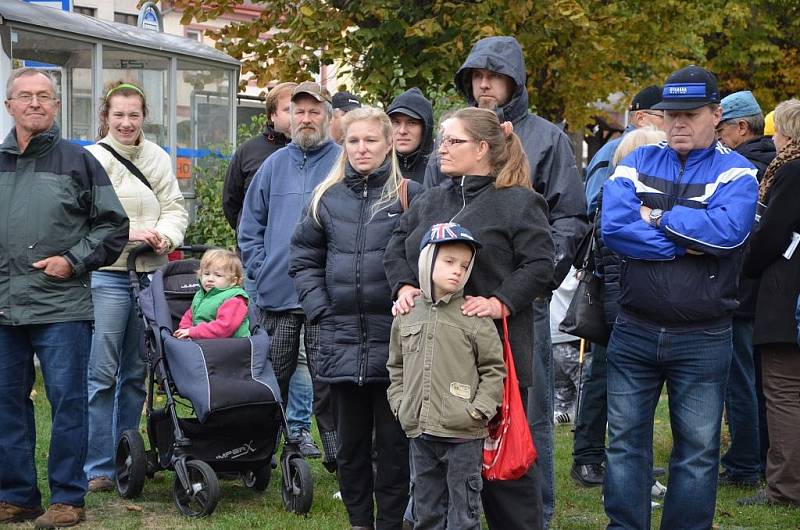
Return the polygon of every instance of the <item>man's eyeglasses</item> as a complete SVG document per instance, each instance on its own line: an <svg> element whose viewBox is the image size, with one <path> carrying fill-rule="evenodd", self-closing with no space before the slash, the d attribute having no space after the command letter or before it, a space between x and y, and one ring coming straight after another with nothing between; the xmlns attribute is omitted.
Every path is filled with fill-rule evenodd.
<svg viewBox="0 0 800 530"><path fill-rule="evenodd" d="M11 100L15 100L27 105L31 103L35 98L40 104L45 105L52 103L56 99L54 96L47 94L37 94L23 93L13 97L7 99Z"/></svg>
<svg viewBox="0 0 800 530"><path fill-rule="evenodd" d="M472 142L474 140L465 139L461 139L449 137L445 137L441 139L441 145L449 148L453 146L460 145L460 144Z"/></svg>
<svg viewBox="0 0 800 530"><path fill-rule="evenodd" d="M644 113L662 119L664 119L664 114L663 112L659 112L647 110L643 110Z"/></svg>

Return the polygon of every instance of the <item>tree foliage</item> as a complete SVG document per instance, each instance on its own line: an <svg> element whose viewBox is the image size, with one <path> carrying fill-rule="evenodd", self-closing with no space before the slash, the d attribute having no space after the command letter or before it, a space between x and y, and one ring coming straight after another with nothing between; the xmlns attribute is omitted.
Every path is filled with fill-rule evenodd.
<svg viewBox="0 0 800 530"><path fill-rule="evenodd" d="M302 80L320 71L321 64L341 64L340 74L352 76L352 89L365 95L367 101L387 103L396 93L416 85L428 93L453 97L453 75L477 39L493 35L515 35L525 53L531 103L542 116L554 121L566 119L574 131L590 123L598 111L593 104L616 92L631 93L650 83L660 83L670 71L693 62L716 69L725 90L752 87L769 105L796 91L798 80L798 8L791 0L708 0L704 2L619 0L551 0L547 2L484 0L251 0L251 4L265 8L255 21L233 22L211 34L220 49L242 61L242 72L253 74L261 87L273 80ZM245 0L171 0L172 6L183 10L183 22L202 21L230 13Z"/></svg>

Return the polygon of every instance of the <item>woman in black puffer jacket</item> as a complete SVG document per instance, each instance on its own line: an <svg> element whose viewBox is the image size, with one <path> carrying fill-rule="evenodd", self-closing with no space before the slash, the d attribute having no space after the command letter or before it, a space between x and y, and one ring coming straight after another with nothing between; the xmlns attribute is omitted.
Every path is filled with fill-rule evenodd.
<svg viewBox="0 0 800 530"><path fill-rule="evenodd" d="M337 459L341 492L352 527L401 528L404 510L408 499L408 441L389 408L386 393L389 381L386 366L391 325L391 290L383 266L384 252L393 231L403 212L400 196L402 178L392 144L392 125L387 115L376 108L362 107L346 114L342 121L345 137L343 154L330 175L317 187L305 213L292 238L290 272L307 318L320 324L320 348L317 360L317 379L330 385L336 409L338 438ZM374 485L371 463L373 427L376 433L377 473ZM422 189L416 182L408 182L408 196L411 200ZM377 521L373 517L373 492L377 505Z"/></svg>

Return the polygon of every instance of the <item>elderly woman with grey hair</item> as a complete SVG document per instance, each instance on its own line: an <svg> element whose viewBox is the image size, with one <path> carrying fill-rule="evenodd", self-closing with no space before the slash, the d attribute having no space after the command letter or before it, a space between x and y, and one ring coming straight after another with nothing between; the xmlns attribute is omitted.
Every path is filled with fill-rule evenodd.
<svg viewBox="0 0 800 530"><path fill-rule="evenodd" d="M741 500L741 504L781 504L800 505L800 371L800 348L797 343L797 325L795 310L800 290L800 251L797 247L800 240L800 209L796 201L800 194L800 100L792 99L780 103L775 110L775 133L773 137L779 154L768 167L760 183L759 200L765 207L758 223L751 236L750 248L745 260L745 272L748 276L761 278L755 315L754 344L760 351L763 389L766 403L768 432L770 441L766 471L767 488L754 497Z"/></svg>

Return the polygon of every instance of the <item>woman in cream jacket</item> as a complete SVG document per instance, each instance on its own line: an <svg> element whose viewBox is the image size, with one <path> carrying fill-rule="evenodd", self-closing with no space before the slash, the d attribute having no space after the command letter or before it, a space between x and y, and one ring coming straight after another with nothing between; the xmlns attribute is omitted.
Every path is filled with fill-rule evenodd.
<svg viewBox="0 0 800 530"><path fill-rule="evenodd" d="M144 138L142 126L147 110L144 93L137 85L119 82L107 92L100 113L101 125L98 143L87 148L104 167L130 220L129 244L114 264L92 273L91 283L95 322L88 372L89 416L89 443L85 468L91 492L113 489L115 447L123 431L138 428L145 395L145 381L146 367L138 352L143 325L136 313L126 265L129 250L143 243L152 247L153 252L138 259L136 267L141 281L148 283L147 274L166 262L166 254L173 248L181 244L188 224L188 216L169 155L158 145ZM140 177L127 168L134 166L140 171Z"/></svg>

